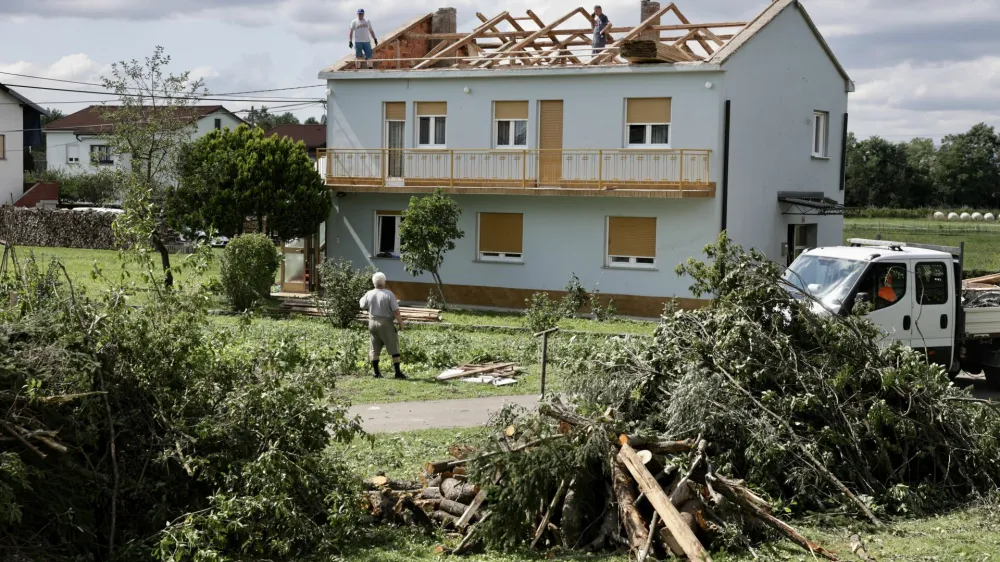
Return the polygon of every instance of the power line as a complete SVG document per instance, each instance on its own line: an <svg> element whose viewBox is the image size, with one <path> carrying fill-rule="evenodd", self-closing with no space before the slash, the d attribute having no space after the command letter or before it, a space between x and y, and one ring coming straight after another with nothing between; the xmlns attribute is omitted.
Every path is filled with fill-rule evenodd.
<svg viewBox="0 0 1000 562"><path fill-rule="evenodd" d="M307 98L275 98L263 99L257 98L253 99L245 98L228 98L204 96L162 96L166 99L177 99L207 101L223 101L253 103L297 102L312 101L327 101L325 100L310 100ZM113 92L84 90L52 87L5 84L8 87L77 93L116 96L120 94Z"/></svg>
<svg viewBox="0 0 1000 562"><path fill-rule="evenodd" d="M224 96L232 96L250 94L276 92L308 89L325 86L322 84L317 84L313 85L307 85L282 88L277 88L236 92L217 93L211 95ZM41 80L72 84L93 86L97 87L106 88L105 84L45 77L1 71L0 74L20 77ZM25 86L16 86L19 87L27 87Z"/></svg>

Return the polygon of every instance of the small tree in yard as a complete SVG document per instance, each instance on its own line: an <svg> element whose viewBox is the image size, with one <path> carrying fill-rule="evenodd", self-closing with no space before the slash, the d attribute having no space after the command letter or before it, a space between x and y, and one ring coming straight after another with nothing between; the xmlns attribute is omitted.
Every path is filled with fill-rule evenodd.
<svg viewBox="0 0 1000 562"><path fill-rule="evenodd" d="M443 308L448 307L439 270L443 262L445 253L455 248L455 241L464 237L464 232L457 226L461 210L457 203L438 189L431 196L411 198L408 209L404 214L399 228L400 244L400 256L408 272L415 277L427 271L433 276Z"/></svg>
<svg viewBox="0 0 1000 562"><path fill-rule="evenodd" d="M372 286L371 278L375 271L371 266L367 267L361 270L356 269L350 261L342 258L337 258L333 260L326 260L319 266L319 276L323 293L317 300L319 308L327 319L335 326L341 328L348 327L357 317L360 311L359 301Z"/></svg>
<svg viewBox="0 0 1000 562"><path fill-rule="evenodd" d="M281 256L274 244L267 236L260 234L247 234L236 238L227 245L221 261L221 275L220 281L233 308L238 311L243 311L252 307L259 301L268 297L281 261Z"/></svg>

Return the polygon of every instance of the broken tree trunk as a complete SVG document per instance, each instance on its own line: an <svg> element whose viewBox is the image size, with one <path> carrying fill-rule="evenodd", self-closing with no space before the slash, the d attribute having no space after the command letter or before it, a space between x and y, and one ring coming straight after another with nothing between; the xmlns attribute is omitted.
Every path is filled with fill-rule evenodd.
<svg viewBox="0 0 1000 562"><path fill-rule="evenodd" d="M619 445L628 445L635 449L645 449L657 454L673 454L689 452L695 450L697 445L695 441L689 440L678 441L657 437L647 437L623 434L618 437Z"/></svg>
<svg viewBox="0 0 1000 562"><path fill-rule="evenodd" d="M614 460L611 467L612 471L612 484L618 504L619 518L624 525L630 542L630 546L634 552L638 552L647 542L647 525L635 506L636 494L632 488L631 480L627 475L627 469L620 461Z"/></svg>
<svg viewBox="0 0 1000 562"><path fill-rule="evenodd" d="M617 459L625 466L637 483L640 490L646 494L647 500L651 503L666 527L690 560L694 562L710 562L711 558L673 504L630 446L624 445L620 449Z"/></svg>
<svg viewBox="0 0 1000 562"><path fill-rule="evenodd" d="M566 483L564 479L560 484L551 502L535 532L529 548L534 549L548 527L549 522L556 508L561 500L566 489Z"/></svg>
<svg viewBox="0 0 1000 562"><path fill-rule="evenodd" d="M699 59L676 47L665 44L657 40L626 40L620 46L620 55L631 63L663 63L692 62Z"/></svg>
<svg viewBox="0 0 1000 562"><path fill-rule="evenodd" d="M397 480L390 479L384 476L376 476L366 481L365 483L368 489L377 489L382 487L386 487L393 490L397 490L401 491L406 490L418 490L424 487L417 482Z"/></svg>

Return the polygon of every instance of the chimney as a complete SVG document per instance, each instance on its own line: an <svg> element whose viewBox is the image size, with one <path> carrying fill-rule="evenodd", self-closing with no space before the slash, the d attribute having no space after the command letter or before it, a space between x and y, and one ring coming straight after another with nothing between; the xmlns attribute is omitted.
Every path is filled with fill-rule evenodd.
<svg viewBox="0 0 1000 562"><path fill-rule="evenodd" d="M656 1L646 0L641 0L641 7L640 22L644 21L655 14L660 10L660 3ZM647 29L640 33L638 39L643 40L659 41L660 31ZM660 25L660 19L656 18L650 25Z"/></svg>
<svg viewBox="0 0 1000 562"><path fill-rule="evenodd" d="M457 33L457 10L454 8L445 7L439 9L433 14L431 22L431 33ZM430 48L433 49L439 42L438 40L431 41Z"/></svg>

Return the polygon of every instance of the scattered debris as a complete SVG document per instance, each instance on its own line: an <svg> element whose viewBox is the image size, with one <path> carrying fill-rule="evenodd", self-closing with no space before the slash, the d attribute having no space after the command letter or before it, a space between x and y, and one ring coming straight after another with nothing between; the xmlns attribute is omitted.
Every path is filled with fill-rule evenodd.
<svg viewBox="0 0 1000 562"><path fill-rule="evenodd" d="M315 317L322 317L323 313L316 305L315 301L311 295L291 296L286 294L278 297L280 301L280 308L281 312L300 314ZM441 322L440 310L436 309L413 307L399 307L404 322ZM358 316L358 320L367 322L368 316L367 311L362 311Z"/></svg>
<svg viewBox="0 0 1000 562"><path fill-rule="evenodd" d="M499 386L516 383L516 379L512 379L520 372L514 363L487 363L485 364L471 364L461 365L443 372L435 378L439 381L446 381L456 379L460 379L465 382L489 383ZM511 380L515 382L505 382Z"/></svg>

